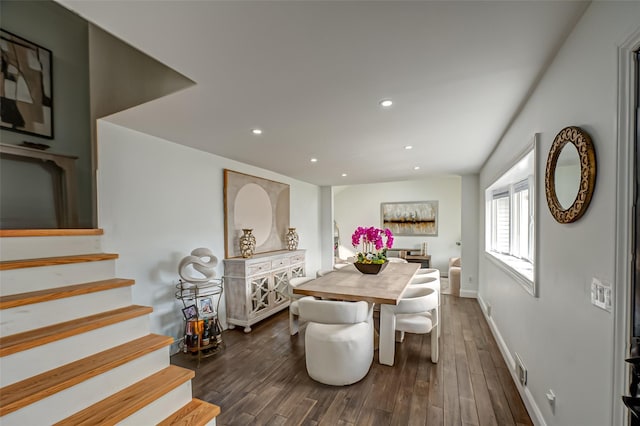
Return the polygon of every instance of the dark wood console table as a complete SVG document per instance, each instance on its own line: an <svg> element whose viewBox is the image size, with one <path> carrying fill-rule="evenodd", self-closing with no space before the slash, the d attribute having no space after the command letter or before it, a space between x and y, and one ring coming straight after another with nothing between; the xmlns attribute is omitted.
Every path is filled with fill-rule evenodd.
<svg viewBox="0 0 640 426"><path fill-rule="evenodd" d="M421 263L423 268L429 268L430 266L431 255L412 255L408 254L404 257L408 262Z"/></svg>
<svg viewBox="0 0 640 426"><path fill-rule="evenodd" d="M423 255L419 254L422 250L418 248L411 249L399 248L394 248L388 251L398 252L398 257L405 258L408 262L415 263L420 263L423 268L430 268L431 255ZM411 254L416 253L418 254Z"/></svg>

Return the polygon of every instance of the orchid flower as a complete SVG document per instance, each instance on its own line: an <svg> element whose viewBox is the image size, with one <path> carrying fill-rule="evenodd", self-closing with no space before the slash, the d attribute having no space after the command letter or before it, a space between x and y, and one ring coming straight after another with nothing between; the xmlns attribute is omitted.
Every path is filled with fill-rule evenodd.
<svg viewBox="0 0 640 426"><path fill-rule="evenodd" d="M367 263L385 263L387 258L386 255L387 250L393 247L393 233L388 229L382 229L374 227L357 227L352 236L352 244L355 249L362 243L362 250L357 253L358 262Z"/></svg>

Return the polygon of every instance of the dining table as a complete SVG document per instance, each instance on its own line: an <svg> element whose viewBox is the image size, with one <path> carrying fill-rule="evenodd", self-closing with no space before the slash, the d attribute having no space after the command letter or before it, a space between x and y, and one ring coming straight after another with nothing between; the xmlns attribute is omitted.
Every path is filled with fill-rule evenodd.
<svg viewBox="0 0 640 426"><path fill-rule="evenodd" d="M354 265L347 266L297 286L293 290L294 294L313 296L318 298L348 301L365 301L371 303L397 305L414 276L420 267L418 263L389 263L379 274L364 274L357 270ZM380 336L380 345L395 344L395 330L392 336ZM394 364L384 359L379 359L380 363L388 365Z"/></svg>

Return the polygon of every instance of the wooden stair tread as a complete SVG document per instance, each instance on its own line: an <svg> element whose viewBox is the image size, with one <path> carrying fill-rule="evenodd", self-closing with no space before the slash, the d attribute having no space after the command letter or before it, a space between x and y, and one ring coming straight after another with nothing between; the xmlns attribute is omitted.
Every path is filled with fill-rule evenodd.
<svg viewBox="0 0 640 426"><path fill-rule="evenodd" d="M0 230L0 237L27 237L50 236L80 236L103 235L103 229L79 229L74 228L70 229L6 229Z"/></svg>
<svg viewBox="0 0 640 426"><path fill-rule="evenodd" d="M200 426L205 425L219 415L221 410L218 406L196 398L194 398L189 403L182 407L157 425L160 426L174 426L178 425L183 426Z"/></svg>
<svg viewBox="0 0 640 426"><path fill-rule="evenodd" d="M72 336L106 326L151 313L154 310L150 307L134 305L117 309L44 327L37 329L12 335L0 337L0 357L8 355Z"/></svg>
<svg viewBox="0 0 640 426"><path fill-rule="evenodd" d="M58 425L113 425L123 420L142 408L186 382L192 379L195 375L193 371L172 365L150 376L71 416L55 424Z"/></svg>
<svg viewBox="0 0 640 426"><path fill-rule="evenodd" d="M75 296L133 285L136 281L129 279L123 279L116 278L91 282L31 292L9 295L0 297L0 309L6 309L21 306Z"/></svg>
<svg viewBox="0 0 640 426"><path fill-rule="evenodd" d="M66 256L40 258L3 261L0 262L0 270L10 270L15 269L48 266L77 263L110 260L117 259L119 254L105 253L91 253L93 254L72 255Z"/></svg>
<svg viewBox="0 0 640 426"><path fill-rule="evenodd" d="M0 416L3 416L47 397L126 363L163 347L170 345L173 341L173 337L150 334L145 336L112 348L15 383L0 389Z"/></svg>

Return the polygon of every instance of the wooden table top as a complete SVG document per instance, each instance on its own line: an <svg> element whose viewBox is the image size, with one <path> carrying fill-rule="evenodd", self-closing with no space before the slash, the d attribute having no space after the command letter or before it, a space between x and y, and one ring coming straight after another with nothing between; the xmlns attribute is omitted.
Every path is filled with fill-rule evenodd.
<svg viewBox="0 0 640 426"><path fill-rule="evenodd" d="M340 269L308 282L295 287L293 291L296 294L308 295L317 297L350 301L365 301L373 303L396 305L399 301L412 278L421 266L415 263L389 263L385 269L377 275L363 274L352 265Z"/></svg>

